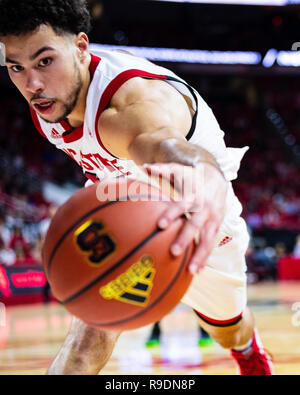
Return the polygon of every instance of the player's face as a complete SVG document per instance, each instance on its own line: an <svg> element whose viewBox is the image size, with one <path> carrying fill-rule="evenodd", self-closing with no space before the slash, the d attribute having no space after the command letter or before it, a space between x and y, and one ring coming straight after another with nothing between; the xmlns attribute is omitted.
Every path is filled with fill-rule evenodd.
<svg viewBox="0 0 300 395"><path fill-rule="evenodd" d="M7 36L2 39L6 50L6 63L10 78L31 106L46 122L55 123L62 121L75 109L83 85L82 70L82 65L80 61L80 49L76 46L74 37L70 35L57 35L51 27L42 24L39 29L34 32L21 36Z"/></svg>

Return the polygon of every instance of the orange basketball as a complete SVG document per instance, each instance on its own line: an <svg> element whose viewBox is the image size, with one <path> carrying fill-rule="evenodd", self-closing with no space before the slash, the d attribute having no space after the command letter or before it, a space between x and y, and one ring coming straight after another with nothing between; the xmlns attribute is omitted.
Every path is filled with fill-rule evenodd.
<svg viewBox="0 0 300 395"><path fill-rule="evenodd" d="M43 257L44 269L54 295L71 314L78 317L90 326L107 329L134 329L160 320L178 304L191 283L192 277L187 268L193 249L193 244L179 257L171 256L170 247L183 224L183 219L179 218L166 230L157 229L157 220L168 206L170 202L163 198L159 189L145 183L123 178L108 182L103 190L103 183L97 183L90 187L81 189L68 200L57 212L48 230L43 249ZM114 191L114 197L103 198L107 190Z"/></svg>

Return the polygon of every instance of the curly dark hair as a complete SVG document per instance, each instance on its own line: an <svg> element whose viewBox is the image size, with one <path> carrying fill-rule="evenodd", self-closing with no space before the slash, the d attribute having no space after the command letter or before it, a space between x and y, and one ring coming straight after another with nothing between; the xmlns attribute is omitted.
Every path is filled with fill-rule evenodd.
<svg viewBox="0 0 300 395"><path fill-rule="evenodd" d="M86 0L0 0L0 36L15 35L19 35L35 31L41 24L47 24L51 26L57 34L69 33L76 34L82 32L89 33L91 29L91 19Z"/></svg>

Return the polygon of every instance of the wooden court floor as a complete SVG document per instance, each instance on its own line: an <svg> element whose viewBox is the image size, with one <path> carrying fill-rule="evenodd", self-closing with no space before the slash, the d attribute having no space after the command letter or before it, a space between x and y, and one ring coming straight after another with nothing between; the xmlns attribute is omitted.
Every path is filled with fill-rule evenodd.
<svg viewBox="0 0 300 395"><path fill-rule="evenodd" d="M198 324L195 316L190 309L183 305L179 305L174 311L164 318L161 324L163 333L160 346L148 349L144 346L151 329L149 326L138 330L123 333L120 338L109 362L102 373L107 375L156 374L160 375L169 374L183 375L187 374L204 375L236 375L236 367L228 351L222 349L216 344L203 348L198 346ZM0 328L0 375L43 375L62 344L70 323L70 317L61 306L54 303L49 305L40 305L22 306L7 308L6 315L6 325ZM262 283L249 286L249 305L254 313L259 331L265 348L269 351L273 358L276 375L300 375L300 283L289 282L287 283Z"/></svg>

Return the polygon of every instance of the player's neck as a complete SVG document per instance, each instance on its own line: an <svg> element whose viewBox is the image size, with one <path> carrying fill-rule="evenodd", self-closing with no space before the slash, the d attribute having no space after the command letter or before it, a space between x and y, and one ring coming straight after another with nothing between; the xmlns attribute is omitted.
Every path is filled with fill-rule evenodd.
<svg viewBox="0 0 300 395"><path fill-rule="evenodd" d="M67 117L68 122L72 127L76 128L80 126L84 123L85 114L86 110L86 100L91 80L89 69L90 59L87 64L86 71L83 80L83 85L79 95L77 103L74 109L71 114Z"/></svg>

